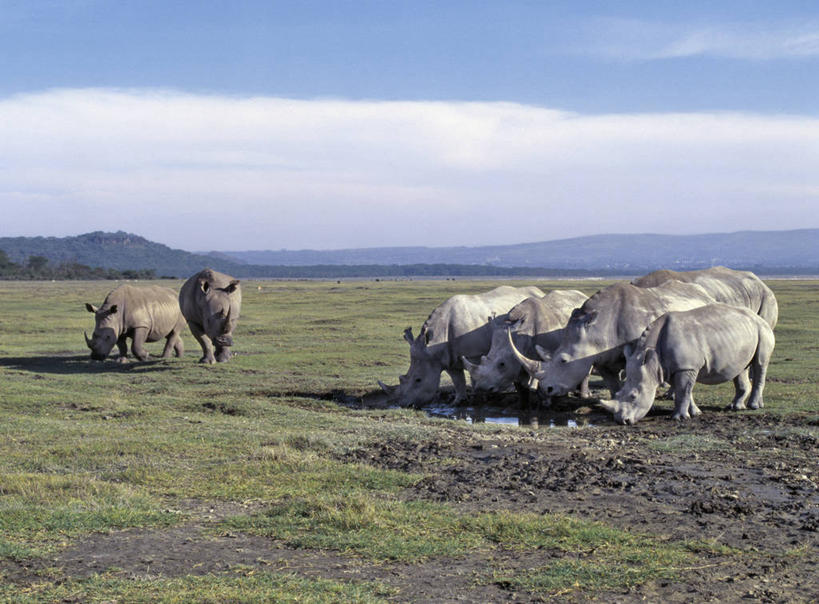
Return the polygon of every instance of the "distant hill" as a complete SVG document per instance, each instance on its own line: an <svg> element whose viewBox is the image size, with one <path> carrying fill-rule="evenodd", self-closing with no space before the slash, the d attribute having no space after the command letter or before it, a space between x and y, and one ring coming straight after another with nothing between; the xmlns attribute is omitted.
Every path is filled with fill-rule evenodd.
<svg viewBox="0 0 819 604"><path fill-rule="evenodd" d="M72 263L121 271L153 270L156 276L186 277L207 266L237 277L334 278L404 276L576 276L641 274L657 268L691 269L719 264L753 270L763 274L819 274L819 228L788 231L746 232L686 236L654 235L603 235L533 243L499 246L429 248L425 247L368 248L326 251L302 250L192 253L150 241L140 236L120 231L115 233L97 232L71 237L30 237L0 238L0 248L13 263L25 264L31 256L43 256L53 264Z"/></svg>
<svg viewBox="0 0 819 604"><path fill-rule="evenodd" d="M229 273L241 262L195 254L150 241L140 236L124 232L108 233L98 231L77 236L60 238L52 237L26 237L0 238L0 250L5 251L10 260L17 263L23 263L31 256L44 256L55 264L73 262L93 267L111 268L121 270L154 269L157 276L188 276L208 266Z"/></svg>
<svg viewBox="0 0 819 604"><path fill-rule="evenodd" d="M694 235L631 234L627 235L600 235L513 245L469 247L397 247L361 248L320 251L312 250L246 251L220 252L221 256L256 265L305 266L309 265L408 264L431 264L488 265L502 267L545 267L557 269L570 269L618 271L628 273L652 270L656 268L701 268L719 264L736 267L778 270L789 268L804 270L819 268L819 228L784 231L755 231Z"/></svg>

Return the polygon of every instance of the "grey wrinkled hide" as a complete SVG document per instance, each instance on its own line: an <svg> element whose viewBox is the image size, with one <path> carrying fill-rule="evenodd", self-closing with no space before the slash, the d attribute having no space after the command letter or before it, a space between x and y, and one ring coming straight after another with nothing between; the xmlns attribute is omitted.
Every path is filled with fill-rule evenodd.
<svg viewBox="0 0 819 604"><path fill-rule="evenodd" d="M637 339L653 320L671 310L686 310L715 302L700 285L671 280L653 288L643 288L627 283L616 283L597 292L573 313L561 336L561 342L548 361L536 361L522 355L518 358L537 384L542 396L563 396L578 386L594 366L603 378L612 395L620 388L619 374L625 365L623 346Z"/></svg>
<svg viewBox="0 0 819 604"><path fill-rule="evenodd" d="M621 423L632 424L644 417L653 404L658 386L663 380L671 384L675 395L674 419L685 419L700 414L692 395L693 383L715 384L733 380L735 388L735 396L729 408L737 410L747 408L756 409L763 406L763 392L768 364L775 345L773 330L764 319L747 309L721 304L713 304L682 312L669 312L653 322L645 331L632 351L627 355L626 382L613 401L602 401L603 405L614 413L615 419Z"/></svg>
<svg viewBox="0 0 819 604"><path fill-rule="evenodd" d="M233 344L232 335L240 316L242 295L239 280L225 274L207 268L192 276L183 285L179 294L179 304L190 329L202 348L203 355L199 362L210 364L229 360L231 356L230 348Z"/></svg>
<svg viewBox="0 0 819 604"><path fill-rule="evenodd" d="M720 266L707 269L690 271L659 270L633 280L632 284L642 287L655 287L670 279L697 284L703 287L715 301L737 307L746 308L759 315L773 328L778 321L778 304L774 293L754 273L747 271L739 271Z"/></svg>
<svg viewBox="0 0 819 604"><path fill-rule="evenodd" d="M492 324L492 336L490 349L476 365L464 360L464 364L469 372L473 388L476 392L502 392L514 386L521 395L522 402L528 402L528 374L516 357L509 343L506 331L508 326L513 326L512 336L516 349L527 356L537 358L536 345L548 352L553 352L559 345L563 329L570 317L573 310L581 306L589 297L577 290L552 290L544 296L527 298L511 309L505 318L496 318Z"/></svg>
<svg viewBox="0 0 819 604"><path fill-rule="evenodd" d="M126 284L116 288L107 295L102 305L98 308L90 304L86 304L86 309L95 314L95 328L91 338L86 337L86 344L91 350L91 358L95 360L104 360L116 344L120 354L118 361L123 362L127 361L127 338L132 338L132 352L137 359L144 361L150 357L144 347L144 343L157 341L163 337L167 340L161 357L168 358L172 352L181 357L185 349L180 335L185 325L178 302L176 292L168 288L156 286L138 287Z"/></svg>
<svg viewBox="0 0 819 604"><path fill-rule="evenodd" d="M399 386L391 388L381 384L392 400L404 406L418 406L430 401L436 396L440 383L441 372L446 371L451 378L456 392L455 402L461 402L466 396L466 382L461 357L477 358L488 351L491 344L491 319L495 316L507 313L515 304L530 296L543 296L543 292L535 287L521 287L501 286L488 292L472 295L455 295L434 309L423 325L417 338L413 338L410 327L406 330L404 336L410 344L410 367L407 373L399 377Z"/></svg>

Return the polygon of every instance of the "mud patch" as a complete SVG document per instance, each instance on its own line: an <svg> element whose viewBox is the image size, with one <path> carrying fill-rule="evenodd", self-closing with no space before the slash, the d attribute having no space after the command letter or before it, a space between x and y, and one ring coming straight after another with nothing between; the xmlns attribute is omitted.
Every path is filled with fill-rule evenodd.
<svg viewBox="0 0 819 604"><path fill-rule="evenodd" d="M679 540L709 543L709 547L738 549L745 553L732 559L735 566L729 573L721 566L696 570L703 584L684 586L689 601L726 597L730 600L747 597L784 601L815 601L819 595L815 563L819 550L819 464L819 438L803 431L809 417L782 417L755 412L731 413L708 409L707 416L679 424L663 416L648 417L635 427L604 425L578 430L518 430L489 435L450 429L434 442L381 443L378 448L361 449L353 454L359 461L381 467L421 473L426 476L403 494L408 499L421 498L449 502L469 513L503 509L539 513L562 513ZM650 600L679 601L679 585L670 584L637 590Z"/></svg>

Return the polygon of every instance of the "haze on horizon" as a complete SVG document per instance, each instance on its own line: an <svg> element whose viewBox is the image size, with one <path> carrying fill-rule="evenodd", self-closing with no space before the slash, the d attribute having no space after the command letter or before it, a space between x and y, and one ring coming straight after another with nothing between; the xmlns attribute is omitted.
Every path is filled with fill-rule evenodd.
<svg viewBox="0 0 819 604"><path fill-rule="evenodd" d="M606 233L703 233L819 227L819 11L800 2L762 3L750 10L746 3L589 2L484 4L419 2L200 3L196 11L151 0L136 7L93 0L65 3L0 1L0 236L67 236L98 230L124 230L173 247L194 250L309 249L510 244Z"/></svg>

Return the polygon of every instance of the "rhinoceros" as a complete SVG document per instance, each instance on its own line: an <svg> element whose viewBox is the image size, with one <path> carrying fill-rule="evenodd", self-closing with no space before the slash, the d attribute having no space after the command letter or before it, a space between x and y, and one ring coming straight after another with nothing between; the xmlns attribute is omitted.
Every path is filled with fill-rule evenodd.
<svg viewBox="0 0 819 604"><path fill-rule="evenodd" d="M184 346L180 335L185 325L178 302L176 292L168 288L156 286L137 287L125 284L109 292L100 308L87 302L86 309L95 314L95 329L90 339L85 332L86 345L91 349L91 358L95 360L104 360L116 344L120 354L117 360L121 362L127 362L127 337L132 339L131 349L135 357L141 361L147 360L150 356L144 347L144 343L157 341L163 337L167 340L161 357L168 358L173 351L180 358L184 352Z"/></svg>
<svg viewBox="0 0 819 604"><path fill-rule="evenodd" d="M573 313L561 336L561 342L552 355L538 361L523 355L516 349L509 333L508 338L517 358L533 379L543 397L564 395L581 383L594 366L613 395L620 389L619 373L625 367L624 345L637 339L652 320L671 310L687 310L715 302L700 285L671 280L651 288L643 288L627 283L616 283L597 292Z"/></svg>
<svg viewBox="0 0 819 604"><path fill-rule="evenodd" d="M655 287L671 279L700 285L717 302L748 309L762 317L773 329L778 321L778 304L773 291L753 273L748 271L739 271L720 266L707 269L681 272L665 269L656 271L632 280L632 284L642 287Z"/></svg>
<svg viewBox="0 0 819 604"><path fill-rule="evenodd" d="M459 403L466 398L466 385L462 357L477 357L488 352L491 342L491 321L493 317L507 312L516 304L529 296L544 296L543 292L535 287L521 287L501 286L488 292L472 295L455 295L434 309L422 326L418 337L413 337L411 327L404 330L404 337L410 346L410 367L407 373L399 377L399 385L390 387L379 381L379 385L389 395L389 400L405 406L417 406L428 402L434 398L439 388L441 372L446 370L455 387L455 402Z"/></svg>
<svg viewBox="0 0 819 604"><path fill-rule="evenodd" d="M763 318L747 309L721 304L713 304L686 311L666 313L651 323L631 350L627 349L626 381L614 400L602 400L601 404L613 413L618 422L631 425L644 417L653 404L658 386L663 381L671 383L675 394L674 419L686 419L701 413L693 400L692 389L695 383L715 384L733 380L735 388L735 396L729 408L737 410L747 408L756 409L763 406L763 393L767 368L775 343L773 330ZM750 366L753 384L752 388L748 375Z"/></svg>
<svg viewBox="0 0 819 604"><path fill-rule="evenodd" d="M512 335L517 350L528 356L536 355L536 347L550 353L559 346L561 333L573 310L581 306L589 297L577 290L552 290L542 297L531 297L524 300L511 309L506 317L493 319L490 350L476 364L463 357L462 361L465 368L469 371L473 389L477 391L495 393L505 391L514 385L521 396L522 402L528 402L528 375L515 356L509 344L506 332L507 325L513 325ZM587 379L581 386L581 392L587 395Z"/></svg>
<svg viewBox="0 0 819 604"><path fill-rule="evenodd" d="M179 294L179 305L191 331L204 351L200 363L227 362L231 357L230 348L233 344L232 334L239 319L242 299L239 280L225 274L206 268L188 279L183 285Z"/></svg>

